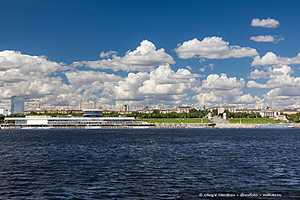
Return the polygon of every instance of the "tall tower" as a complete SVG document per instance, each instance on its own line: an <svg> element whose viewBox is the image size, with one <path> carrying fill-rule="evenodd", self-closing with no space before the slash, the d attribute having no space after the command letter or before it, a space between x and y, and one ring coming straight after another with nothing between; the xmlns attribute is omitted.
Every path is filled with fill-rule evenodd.
<svg viewBox="0 0 300 200"><path fill-rule="evenodd" d="M24 103L25 101L23 96L12 96L11 99L11 112L12 114L19 113L23 113L24 111Z"/></svg>

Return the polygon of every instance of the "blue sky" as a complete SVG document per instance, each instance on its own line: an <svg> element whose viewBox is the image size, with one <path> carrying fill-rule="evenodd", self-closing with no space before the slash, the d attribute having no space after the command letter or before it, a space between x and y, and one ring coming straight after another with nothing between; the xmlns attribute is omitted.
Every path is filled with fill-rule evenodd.
<svg viewBox="0 0 300 200"><path fill-rule="evenodd" d="M51 59L67 62L71 62L77 59L95 59L101 51L114 49L121 52L135 48L141 40L148 39L157 45L166 49L171 53L178 43L193 38L202 38L206 36L220 36L230 43L257 48L261 54L269 50L291 57L300 49L297 43L299 32L299 18L298 9L300 5L300 1L238 1L234 0L228 1L170 1L166 0L162 1L99 1L95 0L83 1L76 0L72 1L60 1L56 0L46 1L33 0L19 1L3 1L0 9L1 23L0 49L12 49L36 55L46 55ZM280 35L286 39L278 45L268 44L257 44L248 40L252 34L270 34ZM253 18L266 18L270 17L280 20L281 26L275 30L250 27L250 23Z"/></svg>
<svg viewBox="0 0 300 200"><path fill-rule="evenodd" d="M203 60L199 58L180 59L175 51L177 45L195 38L201 40L206 37L218 36L231 45L237 45L243 47L250 47L256 49L260 57L269 52L273 52L282 57L294 57L300 51L299 40L300 31L299 22L299 13L300 1L244 1L240 0L222 1L177 1L165 0L141 1L135 0L129 1L119 0L103 1L91 0L87 1L79 0L52 0L46 1L32 0L20 1L22 0L1 1L0 14L1 23L0 40L0 49L17 51L30 55L43 55L53 62L62 62L68 65L76 61L98 60L100 52L112 50L116 51L122 56L129 50L133 50L144 40L150 40L158 49L163 47L176 63L171 65L173 70L190 66L190 71L204 76L225 73L231 77L248 79L252 69L251 64L253 57L232 58L224 59L207 59ZM280 27L274 28L254 27L250 25L253 18L265 19L270 18L280 21ZM283 39L276 43L270 42L265 43L252 41L248 38L258 35L271 35ZM265 90L259 90L250 89L251 93L261 95ZM293 66L293 75L299 75L297 68ZM200 69L212 63L214 68Z"/></svg>

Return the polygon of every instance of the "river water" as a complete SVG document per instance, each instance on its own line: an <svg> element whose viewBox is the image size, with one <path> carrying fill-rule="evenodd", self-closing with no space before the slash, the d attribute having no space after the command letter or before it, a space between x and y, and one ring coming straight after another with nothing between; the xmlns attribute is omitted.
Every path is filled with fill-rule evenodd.
<svg viewBox="0 0 300 200"><path fill-rule="evenodd" d="M300 199L300 129L137 129L85 130L76 129L72 130L0 130L0 199L163 199L223 199L212 196L225 194L240 195L244 193L250 195L259 195L248 199ZM265 194L275 196L269 198L261 196Z"/></svg>

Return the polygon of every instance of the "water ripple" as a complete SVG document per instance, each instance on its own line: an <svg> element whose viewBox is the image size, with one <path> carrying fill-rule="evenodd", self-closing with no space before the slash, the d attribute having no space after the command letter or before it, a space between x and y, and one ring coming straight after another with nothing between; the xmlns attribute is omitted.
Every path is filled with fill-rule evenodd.
<svg viewBox="0 0 300 200"><path fill-rule="evenodd" d="M190 199L197 198L199 193L208 192L281 192L291 195L299 195L300 181L300 131L296 129L282 130L253 130L187 129L169 130L40 130L32 131L28 130L0 131L0 199Z"/></svg>

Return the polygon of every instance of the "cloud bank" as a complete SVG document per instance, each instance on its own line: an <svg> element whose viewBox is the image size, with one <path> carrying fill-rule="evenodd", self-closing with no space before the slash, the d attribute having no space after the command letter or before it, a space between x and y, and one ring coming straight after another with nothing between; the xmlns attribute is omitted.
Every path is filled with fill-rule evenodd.
<svg viewBox="0 0 300 200"><path fill-rule="evenodd" d="M69 64L65 64L50 60L44 56L36 56L10 50L0 51L0 100L6 100L15 95L21 95L27 98L39 98L42 105L67 106L77 108L81 101L90 100L98 102L102 105L112 106L120 104L141 105L177 105L190 104L198 106L232 105L253 107L257 101L279 106L300 106L300 77L296 76L294 65L300 64L300 53L293 57L283 57L270 52L260 56L254 48L231 45L220 37L207 37L201 40L195 39L186 41L178 45L175 51L179 58L186 60L195 58L202 59L229 59L252 58L251 69L249 76L244 78L222 73L209 74L204 71L194 72L192 67L176 65L174 59L165 49L158 47L148 40L142 40L134 50L129 50L120 56L118 52L110 50L105 52L101 52L98 60L90 61L79 61Z"/></svg>

